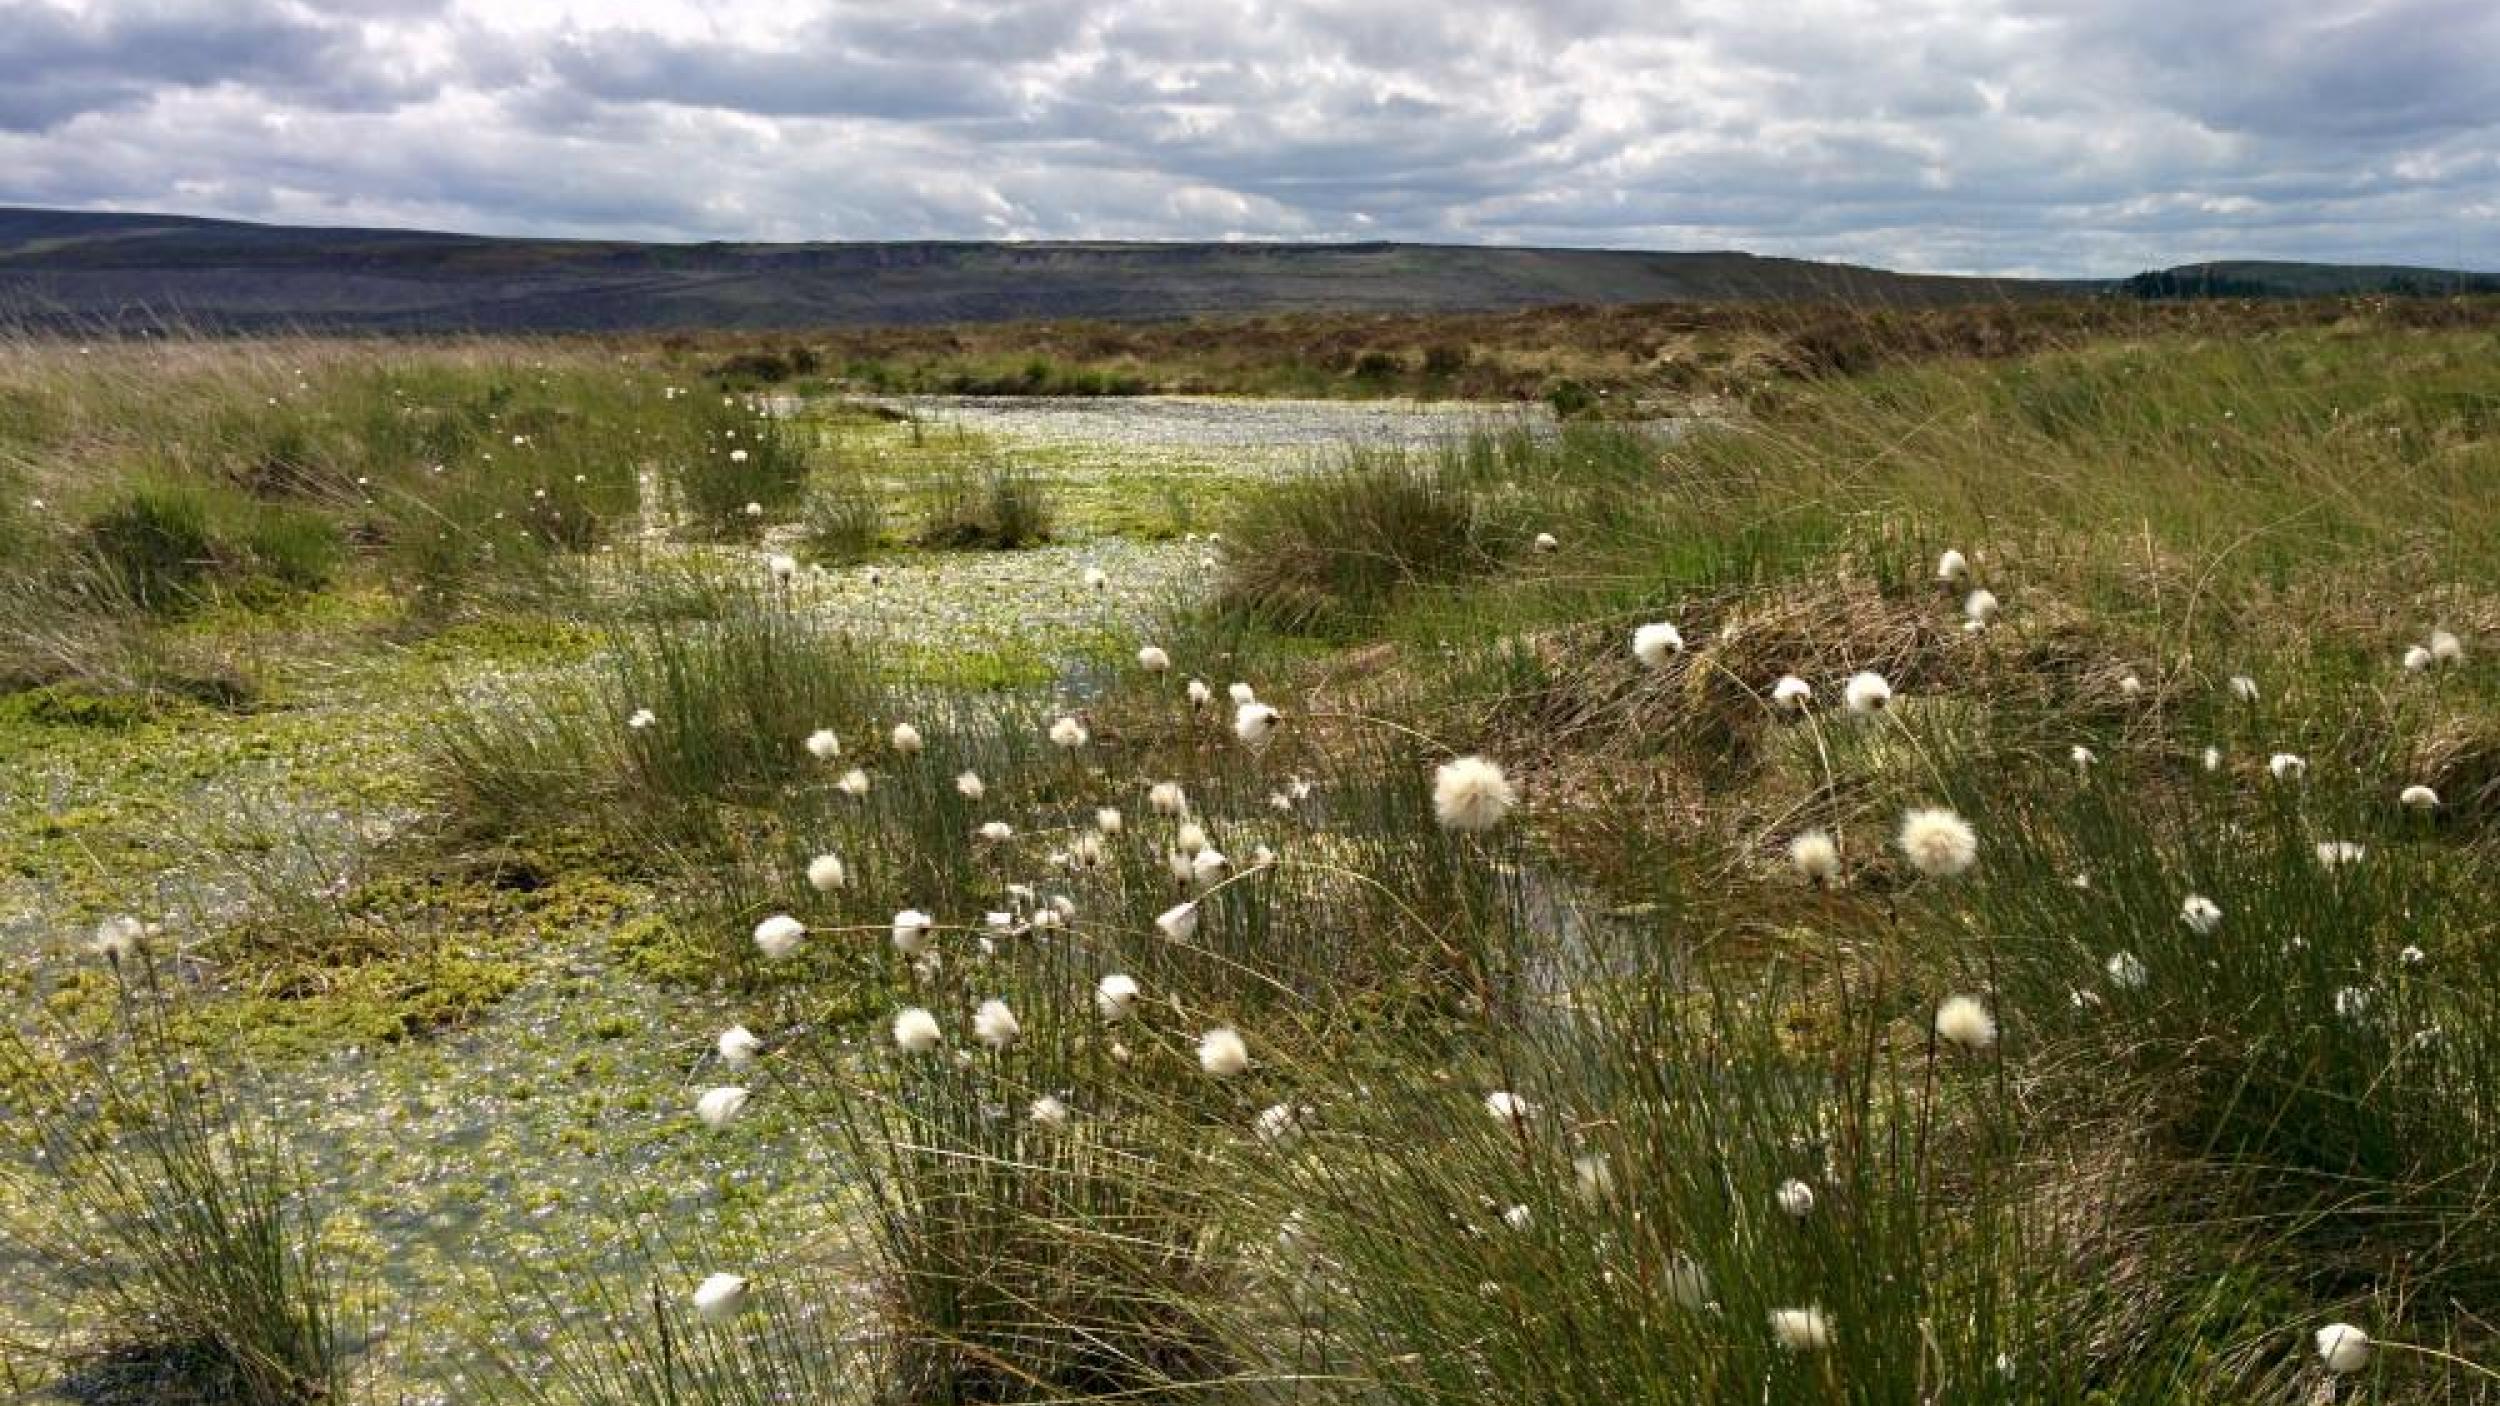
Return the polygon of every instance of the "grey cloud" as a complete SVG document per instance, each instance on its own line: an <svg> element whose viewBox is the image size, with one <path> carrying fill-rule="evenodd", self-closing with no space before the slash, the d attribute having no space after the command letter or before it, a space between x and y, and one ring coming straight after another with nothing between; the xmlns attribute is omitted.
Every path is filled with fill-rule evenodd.
<svg viewBox="0 0 2500 1406"><path fill-rule="evenodd" d="M359 107L403 101L422 89L394 78L364 46L358 29L288 5L251 0L228 3L167 3L78 13L45 0L0 0L0 129L40 132L83 114L141 106L163 89L238 84L322 108Z"/></svg>

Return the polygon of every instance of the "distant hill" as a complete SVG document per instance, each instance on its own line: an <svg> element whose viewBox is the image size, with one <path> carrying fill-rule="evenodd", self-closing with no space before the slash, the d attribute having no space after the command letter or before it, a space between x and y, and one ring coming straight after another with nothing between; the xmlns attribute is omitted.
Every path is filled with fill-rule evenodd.
<svg viewBox="0 0 2500 1406"><path fill-rule="evenodd" d="M2345 265L2259 261L2221 261L2186 265L2138 274L2116 285L2124 295L2147 298L2274 297L2326 297L2362 295L2441 296L2500 293L2500 274L2393 265Z"/></svg>
<svg viewBox="0 0 2500 1406"><path fill-rule="evenodd" d="M72 328L173 324L211 330L598 331L912 325L1068 318L1155 320L1224 313L1494 311L1566 304L1799 301L1909 307L2121 291L2176 296L2170 285L1930 276L1729 252L1677 253L1393 244L1104 243L663 243L490 237L402 230L275 226L177 216L0 208L0 321ZM2422 270L2343 270L2332 266L2231 264L2229 295L2361 291L2377 275L2484 278Z"/></svg>

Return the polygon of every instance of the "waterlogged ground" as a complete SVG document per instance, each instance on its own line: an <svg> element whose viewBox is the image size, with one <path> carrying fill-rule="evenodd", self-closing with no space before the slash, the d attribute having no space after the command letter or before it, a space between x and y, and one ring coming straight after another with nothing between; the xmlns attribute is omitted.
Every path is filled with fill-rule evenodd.
<svg viewBox="0 0 2500 1406"><path fill-rule="evenodd" d="M59 717L24 708L0 718L0 963L10 998L93 1012L110 979L80 946L102 916L131 911L163 921L177 977L215 991L199 1022L253 1065L243 1084L290 1134L330 1215L330 1242L378 1301L362 1305L391 1399L458 1402L462 1376L441 1357L461 1342L530 1340L538 1327L496 1311L517 1290L561 1316L593 1271L640 1263L646 1239L725 1246L753 1265L793 1210L841 1204L844 1180L774 1100L761 1100L732 1145L707 1135L690 1113L695 1092L718 1079L711 1040L729 1022L762 1018L731 1000L640 976L617 937L648 921L656 896L565 875L482 873L442 892L363 888L366 863L425 820L415 741L443 710L495 706L522 686L585 665L593 632L555 627L459 629L414 648L388 643L380 600L318 601L285 623L210 620L192 628L244 634L267 702L242 714L199 707L134 718ZM916 400L917 436L972 436L1044 479L1061 513L1057 544L1013 553L894 553L870 564L803 573L795 599L893 647L894 667L971 686L1081 691L1088 662L1127 650L1156 619L1212 579L1208 530L1228 493L1244 483L1305 470L1347 441L1416 447L1522 413L1508 408L1146 398L1096 401ZM400 1010L387 985L300 998L234 987L204 954L223 925L261 921L303 902L367 905L382 920L433 925L462 978L450 1004ZM760 572L760 554L660 543L615 558L626 571L654 560L724 572ZM62 1326L0 1303L0 1341L43 1342ZM869 452L907 473L916 431L894 425L868 432ZM805 426L814 407L780 407Z"/></svg>

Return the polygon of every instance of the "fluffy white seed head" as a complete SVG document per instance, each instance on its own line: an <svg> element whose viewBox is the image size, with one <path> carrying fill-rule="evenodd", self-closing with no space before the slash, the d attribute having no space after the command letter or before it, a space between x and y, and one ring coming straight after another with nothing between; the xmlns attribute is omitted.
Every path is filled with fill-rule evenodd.
<svg viewBox="0 0 2500 1406"><path fill-rule="evenodd" d="M1098 591L1107 589L1109 582L1108 574L1098 567L1088 567L1083 574L1083 582L1087 588Z"/></svg>
<svg viewBox="0 0 2500 1406"><path fill-rule="evenodd" d="M1096 829L1102 836L1117 836L1124 831L1124 818L1120 810L1110 807L1096 808L1094 819Z"/></svg>
<svg viewBox="0 0 2500 1406"><path fill-rule="evenodd" d="M1880 674L1870 671L1860 671L1849 678L1844 687L1843 699L1848 712L1867 715L1887 707L1893 698L1893 691L1887 680Z"/></svg>
<svg viewBox="0 0 2500 1406"><path fill-rule="evenodd" d="M2335 869L2358 862L2366 856L2366 847L2358 843L2346 840L2321 841L2314 847L2319 864L2329 869Z"/></svg>
<svg viewBox="0 0 2500 1406"><path fill-rule="evenodd" d="M785 554L773 554L767 557L768 572L775 582L785 584L795 576L799 563L792 557Z"/></svg>
<svg viewBox="0 0 2500 1406"><path fill-rule="evenodd" d="M1212 700L1212 690L1203 680L1193 679L1188 682L1185 692L1187 699L1193 708L1204 709Z"/></svg>
<svg viewBox="0 0 2500 1406"><path fill-rule="evenodd" d="M2252 677L2245 675L2233 675L2229 681L2229 689L2235 699L2242 702L2256 702L2260 696L2260 690L2257 683Z"/></svg>
<svg viewBox="0 0 2500 1406"><path fill-rule="evenodd" d="M1150 644L1142 647L1138 651L1136 657L1139 666L1148 672L1160 674L1169 671L1172 662L1167 652L1161 648Z"/></svg>
<svg viewBox="0 0 2500 1406"><path fill-rule="evenodd" d="M1653 622L1637 627L1632 636L1632 652L1641 663L1652 668L1663 667L1670 659L1684 651L1686 643L1675 625L1665 622Z"/></svg>
<svg viewBox="0 0 2500 1406"><path fill-rule="evenodd" d="M1209 887L1221 880L1231 867L1229 859L1218 850L1210 846L1200 849L1191 860L1192 882L1202 888Z"/></svg>
<svg viewBox="0 0 2500 1406"><path fill-rule="evenodd" d="M1203 826L1193 822L1183 822L1175 831L1174 848L1183 854L1193 856L1209 846L1210 840Z"/></svg>
<svg viewBox="0 0 2500 1406"><path fill-rule="evenodd" d="M926 948L934 923L930 915L915 909L905 909L896 913L891 922L891 941L896 950L907 957L920 955Z"/></svg>
<svg viewBox="0 0 2500 1406"><path fill-rule="evenodd" d="M1252 702L1238 706L1234 721L1234 733L1243 743L1255 749L1263 747L1271 738L1282 717L1278 710L1264 703Z"/></svg>
<svg viewBox="0 0 2500 1406"><path fill-rule="evenodd" d="M1816 1204L1816 1196L1811 1186L1800 1179L1791 1178L1781 1183L1774 1194L1781 1211L1794 1219L1803 1219L1811 1214Z"/></svg>
<svg viewBox="0 0 2500 1406"><path fill-rule="evenodd" d="M1198 1059L1203 1072L1221 1078L1231 1078L1246 1072L1251 1062L1244 1039L1229 1026L1208 1031L1201 1037L1198 1048Z"/></svg>
<svg viewBox="0 0 2500 1406"><path fill-rule="evenodd" d="M843 888L847 881L847 872L843 861L835 854L827 853L814 856L807 865L806 876L808 883L819 892L831 892Z"/></svg>
<svg viewBox="0 0 2500 1406"><path fill-rule="evenodd" d="M1532 1106L1526 1098L1508 1090L1499 1090L1488 1094L1484 1100L1484 1106L1488 1114L1498 1121L1508 1124L1518 1124L1526 1122L1532 1114Z"/></svg>
<svg viewBox="0 0 2500 1406"><path fill-rule="evenodd" d="M1067 1105L1058 1097L1046 1095L1035 1099L1029 1104L1027 1114L1030 1123L1042 1132L1053 1133L1064 1131L1071 1121L1071 1113Z"/></svg>
<svg viewBox="0 0 2500 1406"><path fill-rule="evenodd" d="M978 827L976 834L984 843L1001 844L1013 839L1013 827L1002 821L993 820Z"/></svg>
<svg viewBox="0 0 2500 1406"><path fill-rule="evenodd" d="M1158 814L1168 816L1178 816L1186 814L1187 806L1185 791L1177 782L1166 781L1154 784L1150 789L1148 795L1150 807Z"/></svg>
<svg viewBox="0 0 2500 1406"><path fill-rule="evenodd" d="M863 769L854 768L845 772L837 783L837 788L846 795L856 799L866 797L871 787L870 779Z"/></svg>
<svg viewBox="0 0 2500 1406"><path fill-rule="evenodd" d="M2224 917L2223 910L2213 900L2201 894L2191 893L2182 902L2181 919L2192 931L2201 936L2210 935L2219 929Z"/></svg>
<svg viewBox="0 0 2500 1406"><path fill-rule="evenodd" d="M1936 572L1937 580L1948 584L1959 583L1967 579L1969 572L1969 564L1964 554L1959 549L1948 549L1939 556Z"/></svg>
<svg viewBox="0 0 2500 1406"><path fill-rule="evenodd" d="M1788 845L1788 855L1791 865L1802 879L1811 885L1828 886L1838 881L1842 871L1842 859L1836 843L1828 833L1819 828L1798 834Z"/></svg>
<svg viewBox="0 0 2500 1406"><path fill-rule="evenodd" d="M2225 756L2219 747L2208 746L2201 754L2201 762L2204 770L2209 773L2219 772Z"/></svg>
<svg viewBox="0 0 2500 1406"><path fill-rule="evenodd" d="M1098 982L1094 997L1097 1013L1106 1023L1117 1023L1127 1017L1140 995L1140 988L1135 979L1124 974L1115 973L1105 976Z"/></svg>
<svg viewBox="0 0 2500 1406"><path fill-rule="evenodd" d="M839 755L840 748L837 736L831 729L818 729L805 739L806 751L819 760L830 760Z"/></svg>
<svg viewBox="0 0 2500 1406"><path fill-rule="evenodd" d="M1808 1306L1801 1308L1784 1308L1771 1311L1769 1322L1774 1338L1782 1348L1792 1353L1802 1353L1820 1351L1829 1348L1832 1338L1832 1326L1828 1315L1819 1307Z"/></svg>
<svg viewBox="0 0 2500 1406"><path fill-rule="evenodd" d="M1199 921L1198 905L1194 902L1184 902L1166 910L1155 919L1155 927L1166 939L1184 943L1194 937Z"/></svg>
<svg viewBox="0 0 2500 1406"><path fill-rule="evenodd" d="M741 1024L734 1025L721 1033L716 1039L716 1050L725 1064L732 1068L743 1067L751 1063L763 1048L762 1041L746 1027Z"/></svg>
<svg viewBox="0 0 2500 1406"><path fill-rule="evenodd" d="M1303 1116L1306 1111L1291 1103L1278 1103L1261 1111L1253 1121L1252 1132L1258 1142L1272 1148L1281 1148L1289 1145L1297 1139L1301 1131Z"/></svg>
<svg viewBox="0 0 2500 1406"><path fill-rule="evenodd" d="M2269 773L2278 781L2291 781L2300 779L2305 773L2307 763L2301 756L2287 752L2277 752L2270 757L2267 764Z"/></svg>
<svg viewBox="0 0 2500 1406"><path fill-rule="evenodd" d="M750 1092L743 1087L721 1086L707 1089L698 1099L695 1110L698 1118L706 1127L717 1130L725 1128L737 1119L749 1102Z"/></svg>
<svg viewBox="0 0 2500 1406"><path fill-rule="evenodd" d="M1966 995L1954 995L1939 1004L1935 1017L1935 1032L1944 1041L1968 1050L1984 1050L1993 1045L1998 1033L1995 1018L1979 999Z"/></svg>
<svg viewBox="0 0 2500 1406"><path fill-rule="evenodd" d="M1237 707L1255 702L1256 696L1252 686L1245 682L1236 681L1228 686L1228 697Z"/></svg>
<svg viewBox="0 0 2500 1406"><path fill-rule="evenodd" d="M2111 984L2119 988L2131 990L2143 988L2149 975L2142 961L2131 952L2122 951L2112 955L2103 965Z"/></svg>
<svg viewBox="0 0 2500 1406"><path fill-rule="evenodd" d="M796 951L806 931L804 924L788 914L775 914L758 923L753 932L754 943L766 958L778 959L787 957Z"/></svg>
<svg viewBox="0 0 2500 1406"><path fill-rule="evenodd" d="M1533 541L1533 546L1536 551L1542 553L1551 553L1557 551L1559 547L1559 540L1551 532L1539 532Z"/></svg>
<svg viewBox="0 0 2500 1406"><path fill-rule="evenodd" d="M1898 845L1914 869L1929 877L1954 877L1968 872L1976 862L1978 841L1969 824L1951 810L1939 808L1919 808L1906 812L1898 836Z"/></svg>
<svg viewBox="0 0 2500 1406"><path fill-rule="evenodd" d="M2131 672L2122 676L2118 682L2118 690L2123 697L2132 698L2138 697L2143 692L2144 684L2139 676Z"/></svg>
<svg viewBox="0 0 2500 1406"><path fill-rule="evenodd" d="M1433 797L1436 818L1444 828L1462 831L1484 831L1501 824L1516 803L1516 792L1497 764L1481 756L1465 756L1441 765L1436 769Z"/></svg>
<svg viewBox="0 0 2500 1406"><path fill-rule="evenodd" d="M2429 637L2428 648L2435 661L2444 664L2452 664L2462 660L2462 643L2458 635L2445 629L2435 630Z"/></svg>
<svg viewBox="0 0 2500 1406"><path fill-rule="evenodd" d="M1089 739L1089 733L1082 723L1073 716L1063 716L1055 721L1048 730L1048 738L1055 745L1064 749L1072 750L1083 747Z"/></svg>
<svg viewBox="0 0 2500 1406"><path fill-rule="evenodd" d="M1995 594L1984 588L1970 591L1963 604L1963 614L1970 623L1984 625L1994 620L2000 609L2000 603Z"/></svg>
<svg viewBox="0 0 2500 1406"><path fill-rule="evenodd" d="M656 724L656 715L650 708L636 708L627 720L628 729L641 730L649 728Z"/></svg>
<svg viewBox="0 0 2500 1406"><path fill-rule="evenodd" d="M2086 772L2097 763L2097 755L2087 746L2078 744L2070 749L2070 760L2079 772Z"/></svg>
<svg viewBox="0 0 2500 1406"><path fill-rule="evenodd" d="M907 722L898 724L891 730L890 743L894 751L906 755L915 755L923 750L924 740L916 727Z"/></svg>
<svg viewBox="0 0 2500 1406"><path fill-rule="evenodd" d="M727 1273L714 1273L702 1280L693 1292L692 1301L697 1314L704 1322L721 1323L733 1319L745 1308L750 1296L750 1282L746 1277Z"/></svg>
<svg viewBox="0 0 2500 1406"><path fill-rule="evenodd" d="M892 1037L899 1050L912 1055L925 1055L938 1049L943 1041L942 1028L933 1014L922 1007L907 1007L896 1015L892 1027Z"/></svg>
<svg viewBox="0 0 2500 1406"><path fill-rule="evenodd" d="M2409 672L2421 672L2429 669L2435 658L2426 647L2417 644L2408 647L2402 657L2402 667Z"/></svg>
<svg viewBox="0 0 2500 1406"><path fill-rule="evenodd" d="M976 1010L973 1021L973 1030L977 1039L994 1050L1003 1050L1015 1044L1021 1034L1020 1023L1004 1000L992 999L983 1002Z"/></svg>
<svg viewBox="0 0 2500 1406"><path fill-rule="evenodd" d="M2329 1372L2336 1375L2350 1375L2366 1368L2373 1354L2373 1341L2365 1331L2350 1323L2332 1323L2315 1331L2314 1340L2318 1356Z"/></svg>
<svg viewBox="0 0 2500 1406"><path fill-rule="evenodd" d="M955 779L954 785L959 795L967 800L977 802L986 796L986 783L976 772L968 770L959 774Z"/></svg>
<svg viewBox="0 0 2500 1406"><path fill-rule="evenodd" d="M115 915L100 922L89 943L89 950L97 956L117 965L137 955L144 946L147 933L146 925L138 918L128 915Z"/></svg>
<svg viewBox="0 0 2500 1406"><path fill-rule="evenodd" d="M1776 681L1771 692L1771 700L1776 707L1789 712L1801 712L1810 704L1813 694L1812 686L1804 679L1794 674L1787 674Z"/></svg>
<svg viewBox="0 0 2500 1406"><path fill-rule="evenodd" d="M2420 811L2434 810L2439 806L2440 800L2435 790L2426 785L2416 784L2405 787L2399 794L2399 802L2404 808Z"/></svg>

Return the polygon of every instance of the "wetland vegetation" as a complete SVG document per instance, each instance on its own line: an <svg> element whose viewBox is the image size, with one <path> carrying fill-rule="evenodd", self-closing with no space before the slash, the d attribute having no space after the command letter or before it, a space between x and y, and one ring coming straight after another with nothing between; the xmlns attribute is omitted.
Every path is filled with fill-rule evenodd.
<svg viewBox="0 0 2500 1406"><path fill-rule="evenodd" d="M0 1037L0 1389L33 1401L687 1403L1143 1400L1450 1403L2500 1401L2500 671L2500 347L2484 302L2376 302L2334 308L1819 316L1697 366L1636 311L1410 320L1385 372L1268 337L1073 356L1049 328L941 351L827 344L775 377L709 343L14 340L0 344L0 930L11 1019ZM1150 352L1218 372L1125 384L1332 398L932 399L984 358L1103 368Z"/></svg>

